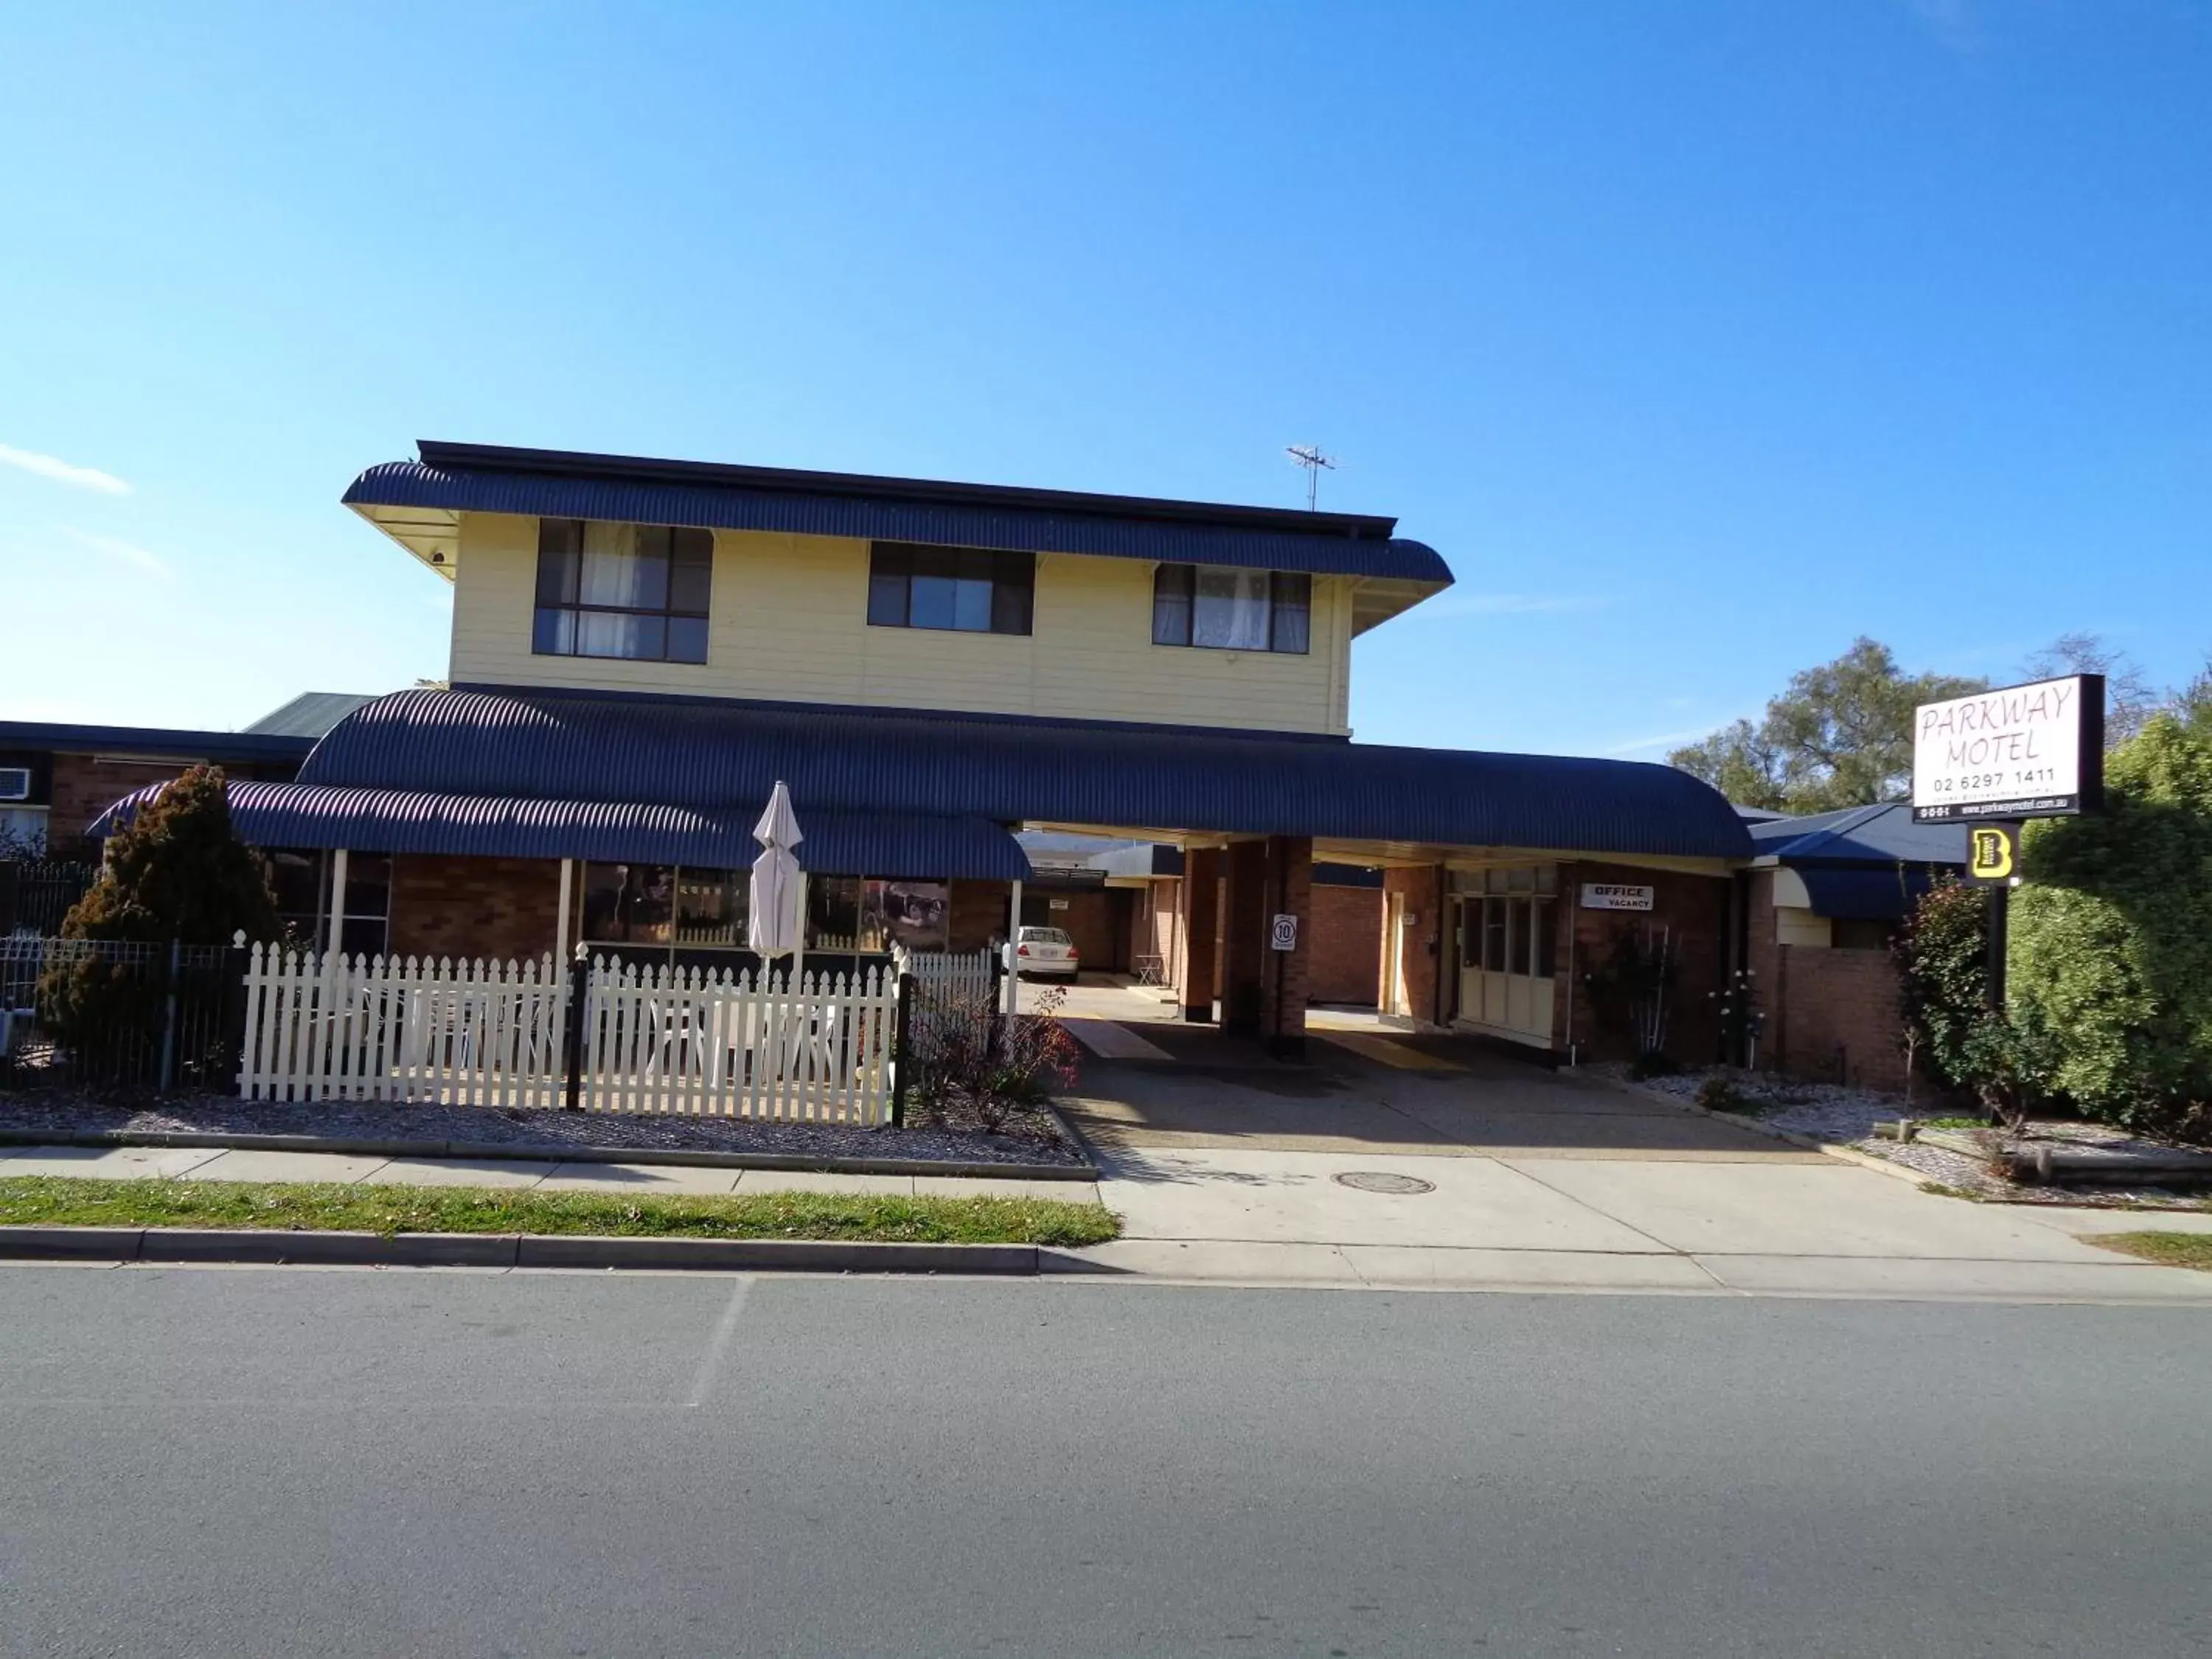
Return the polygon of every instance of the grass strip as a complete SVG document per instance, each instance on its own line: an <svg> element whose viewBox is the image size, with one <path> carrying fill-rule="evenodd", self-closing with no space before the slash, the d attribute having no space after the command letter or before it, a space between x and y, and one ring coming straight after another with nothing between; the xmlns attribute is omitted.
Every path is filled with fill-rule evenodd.
<svg viewBox="0 0 2212 1659"><path fill-rule="evenodd" d="M2085 1241L2164 1265L2212 1271L2212 1235L2154 1231L2087 1237Z"/></svg>
<svg viewBox="0 0 2212 1659"><path fill-rule="evenodd" d="M0 1225L224 1228L406 1233L495 1233L903 1243L1010 1243L1077 1248L1118 1237L1119 1219L1101 1205L1043 1199L781 1193L720 1195L636 1194L384 1185L21 1176L0 1179Z"/></svg>

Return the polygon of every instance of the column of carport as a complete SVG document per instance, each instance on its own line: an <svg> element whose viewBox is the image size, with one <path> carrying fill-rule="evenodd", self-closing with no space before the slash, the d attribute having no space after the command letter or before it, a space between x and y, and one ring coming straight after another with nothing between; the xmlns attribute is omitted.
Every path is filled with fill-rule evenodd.
<svg viewBox="0 0 2212 1659"><path fill-rule="evenodd" d="M1293 1056L1303 1052L1311 950L1311 842L1303 837L1277 836L1234 842L1223 849L1195 848L1187 854L1182 896L1187 943L1183 1001L1186 1019L1209 1020L1218 995L1224 1033L1262 1039L1279 1054ZM1285 940L1278 939L1278 917L1288 918Z"/></svg>

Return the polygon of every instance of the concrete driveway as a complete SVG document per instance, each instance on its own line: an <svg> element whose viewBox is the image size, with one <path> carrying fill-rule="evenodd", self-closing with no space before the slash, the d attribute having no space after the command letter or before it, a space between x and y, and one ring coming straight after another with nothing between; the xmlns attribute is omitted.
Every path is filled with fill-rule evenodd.
<svg viewBox="0 0 2212 1659"><path fill-rule="evenodd" d="M1930 1196L1909 1182L1584 1076L1554 1072L1462 1042L1356 1030L1316 1036L1310 1065L1282 1065L1207 1028L1141 1024L1149 1056L1118 1058L1115 1036L1085 1030L1095 1015L1074 1022L1089 1053L1079 1091L1062 1105L1100 1157L1102 1199L1126 1218L1126 1237L1087 1255L1105 1269L1214 1281L1740 1293L2212 1302L2212 1276L2145 1265L2084 1242L2064 1215Z"/></svg>

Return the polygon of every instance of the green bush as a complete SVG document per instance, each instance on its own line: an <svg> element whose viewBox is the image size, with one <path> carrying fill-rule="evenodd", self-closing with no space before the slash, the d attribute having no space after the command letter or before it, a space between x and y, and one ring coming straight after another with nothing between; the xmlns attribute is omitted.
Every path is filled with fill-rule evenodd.
<svg viewBox="0 0 2212 1659"><path fill-rule="evenodd" d="M1976 1084L1975 1034L1990 1017L1986 1005L1988 890L1946 878L1922 896L1893 940L1890 951L1897 973L1899 1014L1912 1066L1946 1090L1969 1088Z"/></svg>
<svg viewBox="0 0 2212 1659"><path fill-rule="evenodd" d="M2014 892L2008 988L2015 1012L2047 1027L2054 1051L2050 1083L2086 1114L2133 1127L2201 1132L2212 1109L2212 731L2162 714L2106 758L2107 803L2104 815L2033 823L2023 840L2023 886Z"/></svg>

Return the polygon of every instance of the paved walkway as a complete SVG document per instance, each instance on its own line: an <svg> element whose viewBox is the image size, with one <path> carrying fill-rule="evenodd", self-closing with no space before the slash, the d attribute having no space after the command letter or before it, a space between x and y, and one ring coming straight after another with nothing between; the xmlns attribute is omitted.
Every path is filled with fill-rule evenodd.
<svg viewBox="0 0 2212 1659"><path fill-rule="evenodd" d="M479 1187L513 1189L713 1194L808 1192L933 1196L1005 1196L1097 1202L1099 1188L1092 1182L754 1170L636 1163L399 1158L285 1151L33 1146L0 1149L0 1176L39 1175L109 1178L173 1178Z"/></svg>

